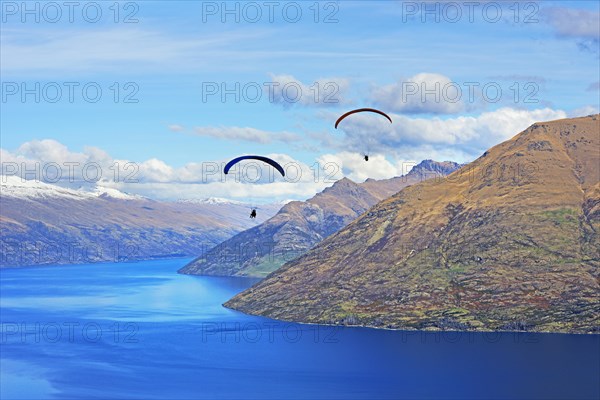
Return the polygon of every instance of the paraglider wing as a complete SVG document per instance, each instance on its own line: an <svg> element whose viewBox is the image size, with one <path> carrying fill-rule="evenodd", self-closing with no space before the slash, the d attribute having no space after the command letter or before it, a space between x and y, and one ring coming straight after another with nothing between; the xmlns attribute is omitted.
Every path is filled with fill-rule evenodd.
<svg viewBox="0 0 600 400"><path fill-rule="evenodd" d="M261 156L253 155L249 155L245 156L241 156L236 158L232 160L227 163L224 169L224 173L227 174L232 166L243 160L252 159L261 161L268 164L272 166L283 176L285 176L285 172L282 166L275 161L269 158Z"/></svg>
<svg viewBox="0 0 600 400"><path fill-rule="evenodd" d="M356 113L363 112L371 112L379 114L385 117L392 123L392 119L385 113L379 110L371 108L359 108L361 109L356 109L348 112L344 114L338 118L335 124L335 126L336 130L340 122L348 116Z"/></svg>

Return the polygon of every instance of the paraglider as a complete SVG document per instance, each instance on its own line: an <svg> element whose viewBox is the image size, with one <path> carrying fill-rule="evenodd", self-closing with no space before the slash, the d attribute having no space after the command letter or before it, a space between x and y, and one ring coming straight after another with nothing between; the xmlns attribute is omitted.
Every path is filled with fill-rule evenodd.
<svg viewBox="0 0 600 400"><path fill-rule="evenodd" d="M335 126L336 130L340 122L350 115L357 113L364 112L370 112L379 114L383 116L389 120L391 124L392 123L392 119L385 113L379 110L371 108L359 108L361 109L356 109L348 112L344 114L338 118L335 124Z"/></svg>
<svg viewBox="0 0 600 400"><path fill-rule="evenodd" d="M353 114L363 112L370 112L378 114L383 116L388 119L390 123L392 123L392 119L385 113L379 110L371 108L362 108L358 109L352 110L346 113L339 117L335 123L335 129L337 129L339 124L343 120L347 117ZM366 155L365 153L364 158L365 161L369 161L369 157L367 153Z"/></svg>
<svg viewBox="0 0 600 400"><path fill-rule="evenodd" d="M276 169L282 176L285 176L285 171L281 165L275 161L267 157L255 155L248 155L244 156L240 156L230 161L225 165L224 169L224 173L227 175L232 167L239 162L245 160L256 160L261 161L270 165ZM254 220L257 216L256 208L253 207L249 217Z"/></svg>
<svg viewBox="0 0 600 400"><path fill-rule="evenodd" d="M282 166L275 161L269 158L263 156L252 155L242 156L236 158L232 160L227 163L224 169L224 173L227 175L232 166L243 160L252 159L264 162L272 166L283 176L285 176L285 172Z"/></svg>

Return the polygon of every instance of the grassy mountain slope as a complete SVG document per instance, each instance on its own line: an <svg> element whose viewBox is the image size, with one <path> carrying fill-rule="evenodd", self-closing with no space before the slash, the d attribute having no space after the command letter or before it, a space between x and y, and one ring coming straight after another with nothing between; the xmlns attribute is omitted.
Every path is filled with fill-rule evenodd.
<svg viewBox="0 0 600 400"><path fill-rule="evenodd" d="M535 124L513 138L490 149L478 159L443 179L430 180L406 188L390 198L379 203L345 228L328 238L303 256L288 263L261 282L231 299L226 306L248 313L284 320L319 323L350 324L409 329L533 330L563 332L597 332L600 321L600 117L596 115Z"/></svg>

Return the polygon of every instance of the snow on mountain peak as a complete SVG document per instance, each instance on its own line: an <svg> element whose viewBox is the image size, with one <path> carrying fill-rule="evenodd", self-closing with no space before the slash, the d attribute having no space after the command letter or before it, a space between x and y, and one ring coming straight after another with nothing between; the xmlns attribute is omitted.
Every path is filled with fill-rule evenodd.
<svg viewBox="0 0 600 400"><path fill-rule="evenodd" d="M184 199L179 201L185 203L208 204L218 205L221 204L231 204L240 205L245 204L242 202L228 199L224 198L214 197L208 197L210 198L200 199Z"/></svg>
<svg viewBox="0 0 600 400"><path fill-rule="evenodd" d="M92 193L99 197L109 197L117 199L130 200L135 200L144 199L144 197L138 195L126 193L113 188L106 187L100 186L96 186Z"/></svg>
<svg viewBox="0 0 600 400"><path fill-rule="evenodd" d="M86 194L73 189L65 188L56 185L50 184L36 180L27 180L17 176L12 176L2 175L0 178L0 192L2 196L22 198L34 198L57 197L66 197L76 199L82 199L88 197Z"/></svg>
<svg viewBox="0 0 600 400"><path fill-rule="evenodd" d="M81 188L77 190L43 182L38 180L26 180L19 176L5 175L0 175L0 192L2 196L21 198L25 199L38 198L67 198L79 200L101 197L107 197L130 200L137 199L142 199L143 197L124 193L116 189L99 186L95 186L90 190Z"/></svg>

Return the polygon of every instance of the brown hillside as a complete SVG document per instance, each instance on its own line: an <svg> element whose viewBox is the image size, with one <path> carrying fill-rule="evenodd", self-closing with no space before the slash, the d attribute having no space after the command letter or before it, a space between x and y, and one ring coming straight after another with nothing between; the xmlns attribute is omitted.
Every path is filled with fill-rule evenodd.
<svg viewBox="0 0 600 400"><path fill-rule="evenodd" d="M263 281L227 302L226 306L250 313L279 319L306 322L356 324L382 327L428 329L519 329L584 332L597 331L600 318L600 261L598 233L600 229L600 118L596 115L535 124L515 137L492 148L476 160L445 178L431 180L408 187L392 197L379 203L345 228L324 241L304 256L287 264Z"/></svg>

